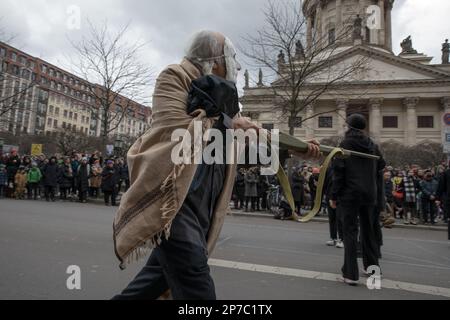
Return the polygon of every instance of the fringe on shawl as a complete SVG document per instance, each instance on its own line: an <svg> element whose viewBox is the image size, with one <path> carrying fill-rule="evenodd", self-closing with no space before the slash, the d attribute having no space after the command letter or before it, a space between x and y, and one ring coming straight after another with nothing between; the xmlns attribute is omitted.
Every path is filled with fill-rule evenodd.
<svg viewBox="0 0 450 320"><path fill-rule="evenodd" d="M185 163L174 165L173 169L161 186L162 198L162 204L161 211L163 220L170 219L169 221L162 230L151 237L146 241L132 250L129 254L125 256L120 265L120 270L125 270L126 266L134 262L137 262L146 257L150 252L152 250L161 244L163 237L168 240L170 236L170 232L173 220L175 216L178 205L176 197L177 190L176 189L176 184L177 178L181 176L186 166ZM201 137L197 137L197 139L191 147L191 153L192 159L195 159L197 155L201 152L206 143L201 135ZM207 120L203 119L202 124L203 133L207 130L211 122ZM183 137L183 142L185 141Z"/></svg>

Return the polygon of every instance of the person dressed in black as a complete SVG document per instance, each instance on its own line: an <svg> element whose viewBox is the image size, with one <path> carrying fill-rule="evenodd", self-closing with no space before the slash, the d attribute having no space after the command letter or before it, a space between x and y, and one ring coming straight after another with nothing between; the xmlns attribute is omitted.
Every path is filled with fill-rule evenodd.
<svg viewBox="0 0 450 320"><path fill-rule="evenodd" d="M359 273L357 259L358 229L358 217L360 226L360 234L364 268L364 273L372 266L379 266L378 249L374 227L375 211L379 207L378 200L379 175L385 166L385 162L376 144L369 138L365 132L367 125L366 119L361 114L353 114L347 120L348 130L340 147L350 150L379 156L380 160L375 160L356 157L343 158L335 159L333 165L333 180L330 206L337 209L343 225L345 253L345 261L342 269L343 281L350 285L357 285L359 280Z"/></svg>
<svg viewBox="0 0 450 320"><path fill-rule="evenodd" d="M103 194L104 192L104 197L105 205L109 206L111 201L112 206L116 206L117 187L117 183L120 173L118 170L121 170L114 166L114 161L108 159L107 164L103 170L102 175L102 180L101 187Z"/></svg>
<svg viewBox="0 0 450 320"><path fill-rule="evenodd" d="M234 208L238 210L242 210L244 208L245 196L245 169L241 168L238 172L236 178L233 192L234 194Z"/></svg>
<svg viewBox="0 0 450 320"><path fill-rule="evenodd" d="M59 168L56 162L56 157L52 157L49 162L44 167L43 172L42 170L43 178L43 182L45 190L45 195L46 201L55 201L55 191L58 184L59 170Z"/></svg>
<svg viewBox="0 0 450 320"><path fill-rule="evenodd" d="M301 208L304 203L304 191L305 179L301 172L301 169L295 169L292 175L292 192L295 204L296 209L296 213L300 215L301 213Z"/></svg>
<svg viewBox="0 0 450 320"><path fill-rule="evenodd" d="M331 207L332 191L333 170L331 166L327 171L324 186L324 194L326 198L327 202L327 209L329 220L330 240L325 243L329 246L334 246L337 248L344 248L343 239L343 233L342 220L338 217L337 213L337 209Z"/></svg>
<svg viewBox="0 0 450 320"><path fill-rule="evenodd" d="M436 195L437 193L437 204L439 205L443 202L445 212L446 212L447 219L448 225L448 240L450 240L450 219L449 215L450 211L450 169L447 169L441 176L439 180L438 189Z"/></svg>

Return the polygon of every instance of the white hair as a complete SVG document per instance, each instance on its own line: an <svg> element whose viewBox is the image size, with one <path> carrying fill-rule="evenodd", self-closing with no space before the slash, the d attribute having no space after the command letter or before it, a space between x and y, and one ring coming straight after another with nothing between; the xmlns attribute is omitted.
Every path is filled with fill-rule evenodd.
<svg viewBox="0 0 450 320"><path fill-rule="evenodd" d="M212 74L214 63L224 63L224 46L219 40L216 32L210 31L201 31L194 34L191 38L187 47L186 52L186 58L190 60L193 63L200 67L204 75L208 75Z"/></svg>

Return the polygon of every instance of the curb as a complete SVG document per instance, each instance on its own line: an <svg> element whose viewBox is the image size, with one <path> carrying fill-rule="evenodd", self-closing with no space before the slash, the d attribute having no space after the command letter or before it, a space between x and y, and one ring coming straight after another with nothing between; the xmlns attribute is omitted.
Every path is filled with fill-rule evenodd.
<svg viewBox="0 0 450 320"><path fill-rule="evenodd" d="M446 232L448 231L447 227L443 226L429 226L419 225L415 226L411 225L406 225L399 223L392 224L393 228L403 229L418 230L424 230L435 231ZM243 217L264 218L273 219L273 215L265 213L246 213L239 211L229 211L228 215L235 216ZM311 220L311 222L324 223L328 223L328 218L324 218L316 217Z"/></svg>

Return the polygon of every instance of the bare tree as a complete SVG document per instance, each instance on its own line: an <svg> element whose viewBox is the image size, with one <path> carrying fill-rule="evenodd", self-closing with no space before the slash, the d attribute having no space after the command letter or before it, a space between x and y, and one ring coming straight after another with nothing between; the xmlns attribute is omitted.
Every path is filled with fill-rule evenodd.
<svg viewBox="0 0 450 320"><path fill-rule="evenodd" d="M84 150L90 148L90 140L88 136L83 133L69 130L64 130L60 129L62 130L57 131L54 139L54 143L57 147L58 152L64 155L68 155L74 150Z"/></svg>
<svg viewBox="0 0 450 320"><path fill-rule="evenodd" d="M108 136L118 128L129 111L133 100L144 104L148 102L149 95L148 88L154 78L151 68L140 61L139 57L144 45L139 42L129 43L126 38L129 24L116 33L111 31L106 22L99 28L88 22L89 28L89 36L85 37L78 43L71 42L77 56L76 61L72 61L73 71L86 81L87 89L96 102L89 106L93 118L101 124L101 135L106 142Z"/></svg>
<svg viewBox="0 0 450 320"><path fill-rule="evenodd" d="M313 28L309 40L307 34L307 20L302 14L299 0L274 1L269 0L264 12L266 25L252 35L248 35L243 38L248 49L241 49L246 57L250 59L255 67L264 69L270 72L269 78L275 81L271 85L274 97L275 111L281 111L282 119L289 118L290 135L294 135L295 126L301 125L297 120L300 113L326 93L334 90L338 92L339 88L345 87L345 83L356 77L367 68L368 57L357 58L348 63L337 63L339 56L338 51L339 43L352 41L354 34L354 21L344 21L344 27L336 29L330 34L325 35ZM302 123L311 118L303 118ZM326 112L336 112L337 109ZM314 118L320 114L314 114Z"/></svg>

